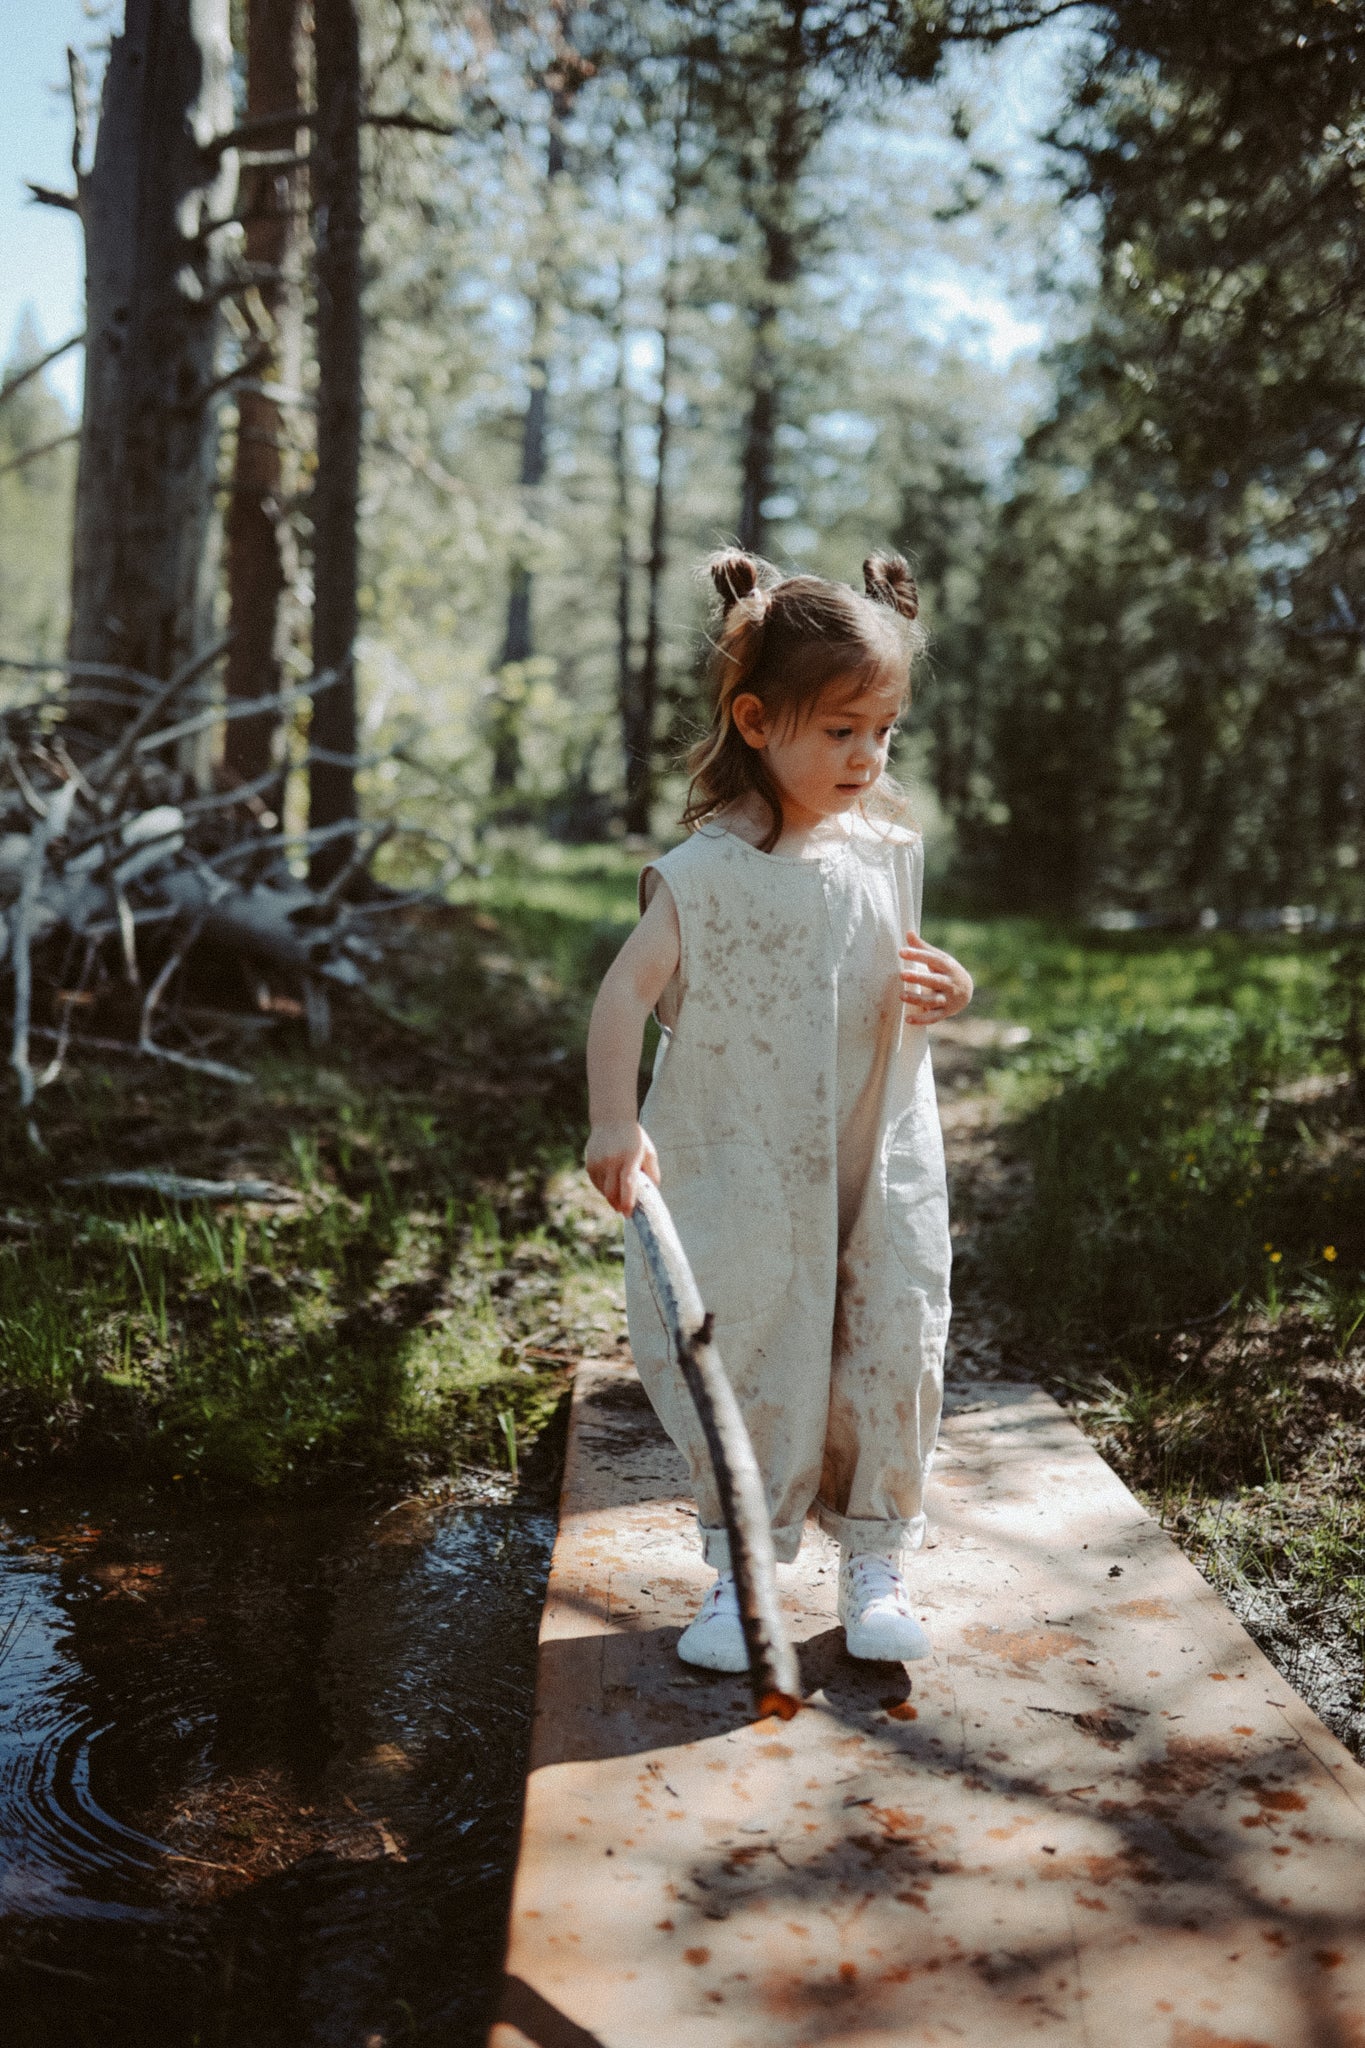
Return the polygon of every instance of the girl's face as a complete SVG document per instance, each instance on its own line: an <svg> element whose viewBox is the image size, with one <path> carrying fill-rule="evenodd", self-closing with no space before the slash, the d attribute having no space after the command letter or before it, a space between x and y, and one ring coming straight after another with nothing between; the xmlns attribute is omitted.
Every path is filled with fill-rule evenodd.
<svg viewBox="0 0 1365 2048"><path fill-rule="evenodd" d="M905 693L896 683L880 682L860 687L850 679L835 678L805 716L773 719L753 692L736 696L730 711L744 742L762 753L781 796L785 826L801 830L853 809L883 773Z"/></svg>

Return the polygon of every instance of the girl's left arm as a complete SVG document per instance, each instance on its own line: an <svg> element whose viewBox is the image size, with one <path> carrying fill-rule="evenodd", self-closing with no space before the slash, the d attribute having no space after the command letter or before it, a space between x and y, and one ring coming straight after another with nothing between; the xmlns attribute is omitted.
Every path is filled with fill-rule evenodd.
<svg viewBox="0 0 1365 2048"><path fill-rule="evenodd" d="M902 994L906 1018L912 1025L927 1026L942 1022L964 1010L973 998L974 982L966 968L951 955L924 942L914 930L906 933L906 944L900 949Z"/></svg>

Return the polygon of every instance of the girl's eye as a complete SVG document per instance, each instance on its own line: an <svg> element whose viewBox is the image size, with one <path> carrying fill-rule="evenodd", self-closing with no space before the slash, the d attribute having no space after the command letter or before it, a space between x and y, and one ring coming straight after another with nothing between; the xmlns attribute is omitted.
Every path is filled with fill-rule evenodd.
<svg viewBox="0 0 1365 2048"><path fill-rule="evenodd" d="M827 728L827 736L836 741L847 740L851 735L852 729L847 727Z"/></svg>

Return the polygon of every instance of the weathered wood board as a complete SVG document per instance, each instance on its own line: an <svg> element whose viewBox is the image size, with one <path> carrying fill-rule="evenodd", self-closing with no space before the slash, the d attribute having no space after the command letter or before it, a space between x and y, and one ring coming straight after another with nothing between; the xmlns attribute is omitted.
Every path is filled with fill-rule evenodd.
<svg viewBox="0 0 1365 2048"><path fill-rule="evenodd" d="M914 1584L937 1654L910 1669L849 1661L835 1619L836 1552L815 1532L782 1579L809 1702L792 1723L750 1722L744 1682L687 1673L673 1647L705 1584L680 1468L630 1371L590 1365L579 1376L557 1548L541 1636L537 1714L503 2000L493 2048L907 2048L1035 2042L1069 2048L1365 2048L1365 1773L1275 1672L1221 1602L1049 1398L1030 1386L978 1387L949 1414L931 1492L932 1546L915 1561Z"/></svg>

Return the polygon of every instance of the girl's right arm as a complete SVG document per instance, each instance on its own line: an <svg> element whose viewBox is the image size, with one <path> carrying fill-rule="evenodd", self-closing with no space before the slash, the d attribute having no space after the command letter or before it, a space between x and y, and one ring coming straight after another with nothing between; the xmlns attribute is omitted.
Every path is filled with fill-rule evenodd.
<svg viewBox="0 0 1365 2048"><path fill-rule="evenodd" d="M658 1183L659 1167L655 1148L637 1118L637 1083L645 1025L679 966L681 942L676 907L670 890L659 880L645 912L605 976L592 1013L586 1050L591 1128L585 1166L594 1185L617 1211L628 1217L634 1208L636 1174L642 1170Z"/></svg>

